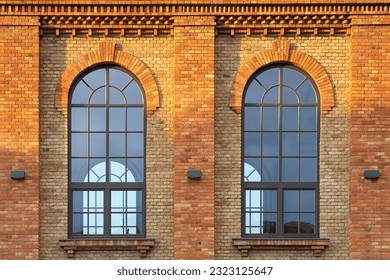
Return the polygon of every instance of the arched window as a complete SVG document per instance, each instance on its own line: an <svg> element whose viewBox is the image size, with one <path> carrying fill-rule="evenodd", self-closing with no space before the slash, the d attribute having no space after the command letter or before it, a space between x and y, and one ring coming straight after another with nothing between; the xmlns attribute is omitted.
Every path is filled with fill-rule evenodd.
<svg viewBox="0 0 390 280"><path fill-rule="evenodd" d="M289 65L276 65L261 70L252 77L246 86L243 103L243 126L242 187L243 191L242 218L243 223L242 230L242 236L273 237L281 238L290 237L318 237L319 155L319 103L316 90L310 78L303 72Z"/></svg>
<svg viewBox="0 0 390 280"><path fill-rule="evenodd" d="M69 237L95 237L100 236L104 238L145 236L145 106L144 97L140 84L130 73L119 67L106 65L95 68L81 75L75 82L71 90L69 106L69 213Z"/></svg>

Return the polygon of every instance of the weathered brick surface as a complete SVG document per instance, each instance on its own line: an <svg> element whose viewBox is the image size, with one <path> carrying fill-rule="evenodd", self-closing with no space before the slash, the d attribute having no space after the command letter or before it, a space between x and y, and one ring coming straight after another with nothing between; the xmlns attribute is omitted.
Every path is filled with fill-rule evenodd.
<svg viewBox="0 0 390 280"><path fill-rule="evenodd" d="M390 44L387 37L390 30L389 24L390 16L380 16L374 17L362 16L354 18L351 39L351 80L350 111L351 117L350 121L351 131L350 145L351 149L350 160L350 182L351 198L350 209L351 213L350 222L350 259L390 259L390 195L389 182L390 140L389 136L390 114L390 97L388 93L390 89L389 77L390 57ZM381 173L379 180L368 180L364 178L364 171L370 169L378 169Z"/></svg>
<svg viewBox="0 0 390 280"><path fill-rule="evenodd" d="M39 247L39 119L39 38L38 19L29 17L9 17L0 19L0 164L0 259L37 259ZM11 180L10 171L16 169L25 170L26 176L25 180Z"/></svg>

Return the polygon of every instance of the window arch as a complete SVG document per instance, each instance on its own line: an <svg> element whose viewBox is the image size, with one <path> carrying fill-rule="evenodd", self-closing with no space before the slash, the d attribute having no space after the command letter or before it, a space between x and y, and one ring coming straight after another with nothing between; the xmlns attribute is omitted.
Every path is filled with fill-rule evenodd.
<svg viewBox="0 0 390 280"><path fill-rule="evenodd" d="M317 237L318 233L319 153L319 100L316 88L307 74L290 65L275 65L262 69L254 74L247 84L243 97L243 124L242 189L243 193L242 214L242 236L273 237L283 238L288 237Z"/></svg>
<svg viewBox="0 0 390 280"><path fill-rule="evenodd" d="M92 69L80 75L71 88L69 107L69 216L69 237L100 237L104 238L121 237L145 237L145 110L144 93L137 79L124 69L113 65L104 65Z"/></svg>

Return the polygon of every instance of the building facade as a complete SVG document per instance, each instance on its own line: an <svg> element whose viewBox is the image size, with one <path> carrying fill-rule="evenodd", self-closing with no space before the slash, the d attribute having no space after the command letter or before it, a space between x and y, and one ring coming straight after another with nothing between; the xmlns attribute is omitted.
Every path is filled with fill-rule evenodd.
<svg viewBox="0 0 390 280"><path fill-rule="evenodd" d="M390 135L390 42L387 36L390 30L390 4L383 0L361 1L271 1L169 1L165 0L145 1L16 1L0 2L0 150L0 259L390 259L390 191L389 187Z"/></svg>

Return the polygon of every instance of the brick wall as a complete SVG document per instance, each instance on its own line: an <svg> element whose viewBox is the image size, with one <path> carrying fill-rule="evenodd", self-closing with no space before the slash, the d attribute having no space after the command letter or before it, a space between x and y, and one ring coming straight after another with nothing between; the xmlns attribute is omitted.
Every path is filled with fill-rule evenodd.
<svg viewBox="0 0 390 280"><path fill-rule="evenodd" d="M0 259L37 259L39 246L39 137L39 38L38 19L27 17L0 17L0 135ZM24 170L26 175L25 180L10 180L10 170Z"/></svg>
<svg viewBox="0 0 390 280"><path fill-rule="evenodd" d="M351 215L350 220L350 259L390 259L390 193L389 182L390 140L389 136L390 114L390 97L388 93L390 89L389 77L390 53L390 45L388 40L390 16L360 16L354 18L351 39L352 52L351 57L351 66L352 70L351 77L352 83L350 100L351 124L351 134L350 145L351 149L350 164ZM364 178L364 170L375 169L381 172L380 178L376 180L369 180Z"/></svg>

